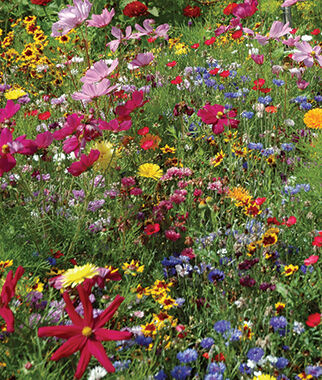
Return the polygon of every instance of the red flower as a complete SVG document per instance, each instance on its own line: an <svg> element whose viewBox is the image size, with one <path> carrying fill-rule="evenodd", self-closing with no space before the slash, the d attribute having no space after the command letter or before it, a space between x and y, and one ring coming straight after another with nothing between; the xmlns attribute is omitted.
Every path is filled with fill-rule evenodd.
<svg viewBox="0 0 322 380"><path fill-rule="evenodd" d="M267 93L271 91L271 89L269 88L262 88L265 83L265 79L261 78L258 78L260 79L254 81L255 86L252 87L253 90L260 91L264 93Z"/></svg>
<svg viewBox="0 0 322 380"><path fill-rule="evenodd" d="M215 355L215 361L220 362L225 362L225 357L223 353L221 351L219 354Z"/></svg>
<svg viewBox="0 0 322 380"><path fill-rule="evenodd" d="M223 11L223 12L225 15L229 15L231 14L233 10L237 5L236 3L232 3L228 5Z"/></svg>
<svg viewBox="0 0 322 380"><path fill-rule="evenodd" d="M284 225L286 224L289 227L295 224L296 224L297 220L295 216L292 216L290 217L285 221L281 224Z"/></svg>
<svg viewBox="0 0 322 380"><path fill-rule="evenodd" d="M46 120L50 118L51 114L49 111L46 111L46 112L39 114L38 117L39 120Z"/></svg>
<svg viewBox="0 0 322 380"><path fill-rule="evenodd" d="M185 17L189 17L194 18L199 17L201 15L201 11L200 7L196 6L193 7L189 5L183 9L183 14Z"/></svg>
<svg viewBox="0 0 322 380"><path fill-rule="evenodd" d="M322 245L322 231L320 231L318 236L315 237L312 243L313 246L321 247Z"/></svg>
<svg viewBox="0 0 322 380"><path fill-rule="evenodd" d="M91 150L89 154L89 155L82 154L80 160L81 161L73 162L71 166L66 170L74 176L78 176L84 172L94 164L98 159L100 154L99 150Z"/></svg>
<svg viewBox="0 0 322 380"><path fill-rule="evenodd" d="M304 260L304 264L307 266L315 264L318 261L319 257L320 256L315 255L311 255L309 258Z"/></svg>
<svg viewBox="0 0 322 380"><path fill-rule="evenodd" d="M319 35L321 33L320 29L317 28L315 29L310 33L313 35Z"/></svg>
<svg viewBox="0 0 322 380"><path fill-rule="evenodd" d="M216 37L211 37L210 39L206 40L205 40L204 44L205 42L205 45L209 46L213 44L216 40Z"/></svg>
<svg viewBox="0 0 322 380"><path fill-rule="evenodd" d="M255 202L257 205L261 205L266 201L266 197L261 197L263 198L257 198L256 197Z"/></svg>
<svg viewBox="0 0 322 380"><path fill-rule="evenodd" d="M38 329L38 337L52 336L67 339L54 353L50 359L56 361L64 357L69 356L80 350L80 357L75 374L75 378L80 379L84 373L89 363L91 356L95 356L102 366L109 372L116 372L105 351L101 341L125 340L130 339L132 335L130 332L104 329L103 327L113 316L124 299L124 298L118 295L105 311L95 318L93 316L93 310L91 302L89 300L89 295L84 289L81 284L77 288L84 311L84 318L81 318L77 313L67 292L64 292L63 297L66 304L66 310L73 324L71 325L65 325L42 327Z"/></svg>
<svg viewBox="0 0 322 380"><path fill-rule="evenodd" d="M296 34L296 33L298 29L295 28L291 30L290 33L291 34Z"/></svg>
<svg viewBox="0 0 322 380"><path fill-rule="evenodd" d="M7 332L14 332L14 317L12 312L9 308L8 305L11 300L15 295L15 289L18 281L22 276L24 272L24 267L19 266L16 271L14 278L12 269L8 273L4 284L2 288L0 299L0 315L5 321L7 325Z"/></svg>
<svg viewBox="0 0 322 380"><path fill-rule="evenodd" d="M148 7L144 4L139 1L134 1L128 4L127 4L123 10L123 14L126 16L131 17L136 17L144 15L146 15Z"/></svg>
<svg viewBox="0 0 322 380"><path fill-rule="evenodd" d="M171 80L171 83L175 85L182 83L182 78L179 76L178 76L173 80Z"/></svg>
<svg viewBox="0 0 322 380"><path fill-rule="evenodd" d="M231 37L235 40L241 38L243 34L243 30L241 29L236 31L232 34L232 35Z"/></svg>
<svg viewBox="0 0 322 380"><path fill-rule="evenodd" d="M320 313L316 313L309 315L309 316L306 322L307 326L312 327L318 326L319 325L321 321L321 317Z"/></svg>
<svg viewBox="0 0 322 380"><path fill-rule="evenodd" d="M139 135L145 135L149 133L149 129L148 127L144 127L140 129L137 131L138 136Z"/></svg>
<svg viewBox="0 0 322 380"><path fill-rule="evenodd" d="M265 109L266 112L269 113L276 113L277 111L277 107L273 106L267 106Z"/></svg>
<svg viewBox="0 0 322 380"><path fill-rule="evenodd" d="M157 223L153 224L150 224L146 225L146 227L144 229L145 234L147 235L151 235L156 233L160 231L160 225Z"/></svg>
<svg viewBox="0 0 322 380"><path fill-rule="evenodd" d="M168 62L166 65L166 66L171 67L173 67L177 65L177 62L175 61L171 61L173 62Z"/></svg>
<svg viewBox="0 0 322 380"><path fill-rule="evenodd" d="M237 113L234 109L227 112L224 107L218 104L212 105L206 104L203 109L198 110L198 115L202 120L206 124L212 124L212 130L214 134L219 134L224 132L224 126L226 125L235 128L238 126L239 121L231 118L236 117Z"/></svg>
<svg viewBox="0 0 322 380"><path fill-rule="evenodd" d="M31 0L31 3L37 5L45 6L52 1L50 0Z"/></svg>
<svg viewBox="0 0 322 380"><path fill-rule="evenodd" d="M196 49L200 46L199 43L196 43L190 46L192 49Z"/></svg>
<svg viewBox="0 0 322 380"><path fill-rule="evenodd" d="M229 76L230 74L229 70L225 70L219 74L222 78L225 78Z"/></svg>
<svg viewBox="0 0 322 380"><path fill-rule="evenodd" d="M214 75L216 75L219 71L221 69L218 68L216 68L211 70L210 69L209 74Z"/></svg>
<svg viewBox="0 0 322 380"><path fill-rule="evenodd" d="M275 218L277 217L270 217L268 218L267 219L267 224L269 225L271 224L278 225L282 224Z"/></svg>

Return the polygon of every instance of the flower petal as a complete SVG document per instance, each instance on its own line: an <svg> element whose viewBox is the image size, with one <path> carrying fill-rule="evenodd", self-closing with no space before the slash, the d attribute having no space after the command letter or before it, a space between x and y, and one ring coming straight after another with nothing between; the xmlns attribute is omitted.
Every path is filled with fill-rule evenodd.
<svg viewBox="0 0 322 380"><path fill-rule="evenodd" d="M75 376L76 379L80 379L83 375L89 363L91 356L91 354L88 349L87 345L85 345L81 352L80 359L78 363L76 371L74 376Z"/></svg>
<svg viewBox="0 0 322 380"><path fill-rule="evenodd" d="M63 298L66 304L65 309L67 312L71 320L74 324L75 325L82 326L84 325L83 320L77 313L73 305L67 292L64 292L63 294Z"/></svg>
<svg viewBox="0 0 322 380"><path fill-rule="evenodd" d="M97 340L106 341L111 341L116 340L114 341L121 340L126 340L131 338L132 337L132 333L125 331L110 330L106 329L100 328L95 331L95 335L97 339Z"/></svg>
<svg viewBox="0 0 322 380"><path fill-rule="evenodd" d="M38 337L45 337L54 336L59 338L68 339L72 337L77 335L81 335L82 328L78 326L49 326L47 327L40 327L38 330Z"/></svg>
<svg viewBox="0 0 322 380"><path fill-rule="evenodd" d="M105 369L109 372L115 372L115 369L112 364L110 360L107 356L103 346L100 342L88 339L87 346L91 354L96 357L96 358Z"/></svg>
<svg viewBox="0 0 322 380"><path fill-rule="evenodd" d="M84 325L87 326L92 327L93 325L93 310L92 305L89 299L89 295L85 292L84 288L82 285L78 285L77 288L84 311Z"/></svg>
<svg viewBox="0 0 322 380"><path fill-rule="evenodd" d="M81 350L86 343L87 338L81 335L77 335L69 339L58 348L51 357L51 360L56 361L62 358L67 357L76 352L77 351Z"/></svg>
<svg viewBox="0 0 322 380"><path fill-rule="evenodd" d="M113 316L124 299L125 298L118 295L117 295L115 299L113 301L103 313L102 313L95 319L94 324L96 329L99 328L103 327Z"/></svg>

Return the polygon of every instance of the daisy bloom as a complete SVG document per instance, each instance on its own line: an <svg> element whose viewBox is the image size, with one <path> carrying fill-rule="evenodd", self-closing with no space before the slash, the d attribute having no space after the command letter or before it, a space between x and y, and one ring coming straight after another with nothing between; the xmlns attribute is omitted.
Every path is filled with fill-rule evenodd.
<svg viewBox="0 0 322 380"><path fill-rule="evenodd" d="M73 288L78 285L82 283L85 279L89 279L99 274L99 268L93 265L93 264L88 263L83 266L77 266L77 265L73 268L67 270L61 277L62 287L66 288L70 286Z"/></svg>
<svg viewBox="0 0 322 380"><path fill-rule="evenodd" d="M304 119L303 120L305 124L308 128L317 129L321 129L322 127L322 108L317 108L315 109L310 110L304 115Z"/></svg>
<svg viewBox="0 0 322 380"><path fill-rule="evenodd" d="M140 164L138 171L138 175L141 177L151 178L155 180L157 180L162 177L163 173L162 169L156 164L146 163L141 165Z"/></svg>
<svg viewBox="0 0 322 380"><path fill-rule="evenodd" d="M253 380L276 380L276 377L271 376L266 374L261 374L261 375L254 377Z"/></svg>

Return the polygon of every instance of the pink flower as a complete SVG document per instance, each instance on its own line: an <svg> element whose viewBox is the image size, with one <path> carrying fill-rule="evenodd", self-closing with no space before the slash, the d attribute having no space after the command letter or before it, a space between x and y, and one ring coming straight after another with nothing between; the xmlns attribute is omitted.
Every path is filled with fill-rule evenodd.
<svg viewBox="0 0 322 380"><path fill-rule="evenodd" d="M72 29L81 24L88 18L92 5L88 0L74 0L74 6L69 6L58 13L59 21L52 25L52 32L51 36L56 37L65 35Z"/></svg>
<svg viewBox="0 0 322 380"><path fill-rule="evenodd" d="M236 4L238 5L232 10L232 14L238 18L242 18L240 19L246 18L251 16L258 10L257 7L258 3L257 0L245 0L244 3L240 4Z"/></svg>
<svg viewBox="0 0 322 380"><path fill-rule="evenodd" d="M281 37L287 34L293 29L289 27L289 22L288 22L284 25L283 23L279 21L274 21L269 32L269 36L263 36L259 34L258 33L255 38L261 45L265 45L270 41L268 40L273 39L277 40Z"/></svg>
<svg viewBox="0 0 322 380"><path fill-rule="evenodd" d="M99 15L92 14L92 19L87 21L88 26L96 27L101 28L106 26L110 24L111 21L115 14L115 11L113 7L112 10L110 12L105 8L102 13L103 14Z"/></svg>
<svg viewBox="0 0 322 380"><path fill-rule="evenodd" d="M35 142L37 145L38 149L46 149L52 142L54 138L53 134L48 131L47 131L40 134L38 134L35 140Z"/></svg>
<svg viewBox="0 0 322 380"><path fill-rule="evenodd" d="M315 264L318 261L319 257L320 256L315 255L311 255L309 258L304 260L304 264L307 266Z"/></svg>
<svg viewBox="0 0 322 380"><path fill-rule="evenodd" d="M297 87L302 90L306 89L308 87L309 83L302 79L299 79L297 82Z"/></svg>
<svg viewBox="0 0 322 380"><path fill-rule="evenodd" d="M20 108L20 106L19 104L15 104L12 100L8 100L6 105L5 108L1 109L0 110L0 123L5 122L3 121L8 120L18 112Z"/></svg>
<svg viewBox="0 0 322 380"><path fill-rule="evenodd" d="M227 112L223 106L216 104L214 105L206 104L203 109L198 110L198 115L204 123L212 125L212 130L214 134L219 134L223 132L225 125L229 125L233 128L237 127L240 121L233 119L229 119L236 116L237 114L235 110L231 110Z"/></svg>
<svg viewBox="0 0 322 380"><path fill-rule="evenodd" d="M318 45L313 48L312 47L309 43L304 41L304 42L295 43L295 47L299 50L296 50L292 57L292 59L298 62L303 62L305 66L310 67L312 67L314 63L314 59L317 59L316 60L321 67L322 65L322 55L320 55L321 51L321 47Z"/></svg>
<svg viewBox="0 0 322 380"><path fill-rule="evenodd" d="M143 26L142 28L139 24L135 24L135 28L140 33L138 33L134 35L136 38L140 38L142 36L153 36L155 40L158 36L167 40L168 39L168 35L167 33L169 29L169 25L167 24L163 24L159 26L154 30L154 29L150 26L156 22L152 19L147 19L143 21Z"/></svg>
<svg viewBox="0 0 322 380"><path fill-rule="evenodd" d="M287 7L291 6L295 4L299 1L304 1L302 0L287 0L280 6L283 7Z"/></svg>
<svg viewBox="0 0 322 380"><path fill-rule="evenodd" d="M165 233L166 238L172 241L176 241L177 240L181 237L180 233L175 232L177 231L171 230L167 230Z"/></svg>
<svg viewBox="0 0 322 380"><path fill-rule="evenodd" d="M130 120L126 120L120 123L119 123L117 119L114 119L108 122L105 121L100 119L99 122L99 128L102 130L109 130L113 132L118 132L128 130L131 128L132 124L131 118Z"/></svg>
<svg viewBox="0 0 322 380"><path fill-rule="evenodd" d="M94 150L92 149L89 154L89 155L82 154L80 160L81 161L73 162L71 166L66 170L74 176L78 176L84 172L94 164L98 159L100 154L100 150Z"/></svg>
<svg viewBox="0 0 322 380"><path fill-rule="evenodd" d="M119 46L120 43L124 41L126 41L132 38L136 38L135 35L132 35L132 30L131 26L127 26L125 30L125 37L123 34L120 28L112 27L111 35L112 34L115 38L116 36L116 40L113 40L106 44L106 46L109 46L111 51L114 52L116 51Z"/></svg>
<svg viewBox="0 0 322 380"><path fill-rule="evenodd" d="M318 236L315 236L315 237L312 243L313 246L321 247L322 245L322 231L320 231Z"/></svg>
<svg viewBox="0 0 322 380"><path fill-rule="evenodd" d="M295 39L290 37L291 38L286 39L288 40L283 40L282 42L283 44L288 46L291 47L295 45L295 43L299 42L300 40L300 36L296 36L298 37L295 37Z"/></svg>
<svg viewBox="0 0 322 380"><path fill-rule="evenodd" d="M256 64L262 65L264 61L264 55L259 55L251 54L251 57Z"/></svg>
<svg viewBox="0 0 322 380"><path fill-rule="evenodd" d="M87 83L91 84L97 82L98 82L110 75L115 69L118 65L119 61L116 58L115 61L114 59L109 67L106 62L103 60L101 60L95 63L94 64L91 68L87 70L84 76L80 79L82 83Z"/></svg>
<svg viewBox="0 0 322 380"><path fill-rule="evenodd" d="M110 81L107 79L103 79L102 81L96 84L90 83L85 83L82 87L82 88L81 92L76 92L72 94L72 98L75 100L81 100L90 101L96 98L101 96L106 95L113 91L116 87L115 85L111 86L110 85Z"/></svg>
<svg viewBox="0 0 322 380"><path fill-rule="evenodd" d="M143 67L148 65L153 61L154 57L152 53L148 52L149 53L139 53L133 61L131 61L129 67L131 70L139 67Z"/></svg>

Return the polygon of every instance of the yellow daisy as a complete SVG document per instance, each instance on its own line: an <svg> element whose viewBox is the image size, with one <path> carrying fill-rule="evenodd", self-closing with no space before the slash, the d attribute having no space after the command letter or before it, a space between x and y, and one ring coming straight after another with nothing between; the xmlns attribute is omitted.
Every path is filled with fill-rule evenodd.
<svg viewBox="0 0 322 380"><path fill-rule="evenodd" d="M162 177L163 173L162 169L157 165L155 164L147 163L139 166L138 173L139 176L142 177L151 178L155 180L157 180Z"/></svg>
<svg viewBox="0 0 322 380"><path fill-rule="evenodd" d="M316 129L321 129L322 127L322 108L318 108L310 110L304 115L304 121L305 125L309 128Z"/></svg>
<svg viewBox="0 0 322 380"><path fill-rule="evenodd" d="M62 288L66 288L70 286L73 288L78 285L82 283L85 279L89 279L94 277L99 274L99 268L93 265L93 264L88 263L83 266L76 266L73 268L69 269L61 276L62 278Z"/></svg>

